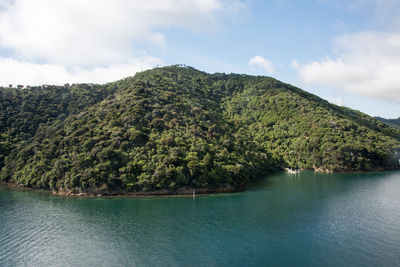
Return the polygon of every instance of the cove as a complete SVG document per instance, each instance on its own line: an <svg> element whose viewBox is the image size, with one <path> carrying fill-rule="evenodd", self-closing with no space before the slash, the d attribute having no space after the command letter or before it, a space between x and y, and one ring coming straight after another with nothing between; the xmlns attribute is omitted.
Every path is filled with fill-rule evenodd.
<svg viewBox="0 0 400 267"><path fill-rule="evenodd" d="M341 174L326 174L303 172L298 175L277 173L258 180L248 187L246 192L200 196L195 199L186 197L170 198L78 198L55 196L33 191L24 191L0 186L0 266L169 266L173 265L212 266L357 266L391 266L400 265L400 171Z"/></svg>

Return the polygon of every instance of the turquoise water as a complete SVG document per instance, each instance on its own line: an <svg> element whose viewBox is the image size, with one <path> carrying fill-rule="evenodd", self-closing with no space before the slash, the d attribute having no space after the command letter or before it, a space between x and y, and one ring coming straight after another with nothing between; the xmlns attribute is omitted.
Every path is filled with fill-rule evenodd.
<svg viewBox="0 0 400 267"><path fill-rule="evenodd" d="M243 193L213 195L191 198L77 198L59 197L32 191L24 191L0 187L0 266L171 266L175 265L196 266L357 266L400 266L400 171L360 174L318 174L307 172L297 175L279 174L271 175L254 183Z"/></svg>

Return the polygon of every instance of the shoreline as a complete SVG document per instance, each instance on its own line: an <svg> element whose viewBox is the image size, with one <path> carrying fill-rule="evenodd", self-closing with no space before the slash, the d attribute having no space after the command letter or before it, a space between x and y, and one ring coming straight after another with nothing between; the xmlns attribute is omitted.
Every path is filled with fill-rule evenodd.
<svg viewBox="0 0 400 267"><path fill-rule="evenodd" d="M71 190L67 190L56 191L48 189L42 189L27 187L13 183L0 181L0 185L10 188L25 191L30 191L63 197L92 198L104 197L109 198L127 197L138 198L161 197L169 198L172 197L191 197L193 196L191 188L180 188L175 191L169 191L165 189L161 190L133 192L125 191L110 191L106 193L100 193L96 192L92 193L84 192L75 193ZM232 186L221 187L212 189L210 188L201 188L195 189L196 196L204 196L213 194L236 193L245 191L250 182L241 188L235 188ZM390 171L400 171L400 168L382 168L368 171L338 171L336 172L319 169L309 170L301 170L301 172L305 171L310 172L330 174L341 173L366 173ZM269 174L280 172L288 173L284 170L279 171L275 171Z"/></svg>
<svg viewBox="0 0 400 267"><path fill-rule="evenodd" d="M0 182L0 185L13 189L24 191L31 191L51 195L63 197L92 198L104 197L108 198L129 197L136 198L159 197L193 197L192 189L187 188L183 189L179 189L175 191L162 190L134 192L124 191L111 191L107 193L87 193L83 192L77 193L73 193L72 190L64 191L66 190L59 191L55 191L48 189L40 189L22 186L14 183L6 182ZM229 186L227 187L222 187L214 189L204 188L200 188L195 190L196 197L214 194L243 192L243 190Z"/></svg>

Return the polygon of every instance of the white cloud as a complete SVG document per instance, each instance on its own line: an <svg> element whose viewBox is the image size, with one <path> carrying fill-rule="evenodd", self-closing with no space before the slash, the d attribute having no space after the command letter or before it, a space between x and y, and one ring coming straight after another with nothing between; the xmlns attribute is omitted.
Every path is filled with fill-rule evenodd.
<svg viewBox="0 0 400 267"><path fill-rule="evenodd" d="M30 62L29 69L39 72L46 67L52 66L53 70L64 68L68 78L79 73L84 73L83 69L89 69L88 73L94 73L96 69L112 69L116 66L128 66L137 66L136 61L147 61L147 55L149 47L158 49L166 46L165 30L171 27L200 32L205 32L219 27L222 17L238 13L245 6L238 0L145 0L84 0L0 0L0 47L12 52L9 56L19 62L14 66L20 66L24 71ZM1 62L9 62L4 57ZM2 70L7 66L0 66Z"/></svg>
<svg viewBox="0 0 400 267"><path fill-rule="evenodd" d="M353 34L342 36L335 40L338 56L334 58L327 57L323 60L311 62L304 65L297 64L299 74L301 79L306 82L346 90L352 93L367 96L373 98L379 98L392 100L400 102L400 34L396 33L361 32Z"/></svg>
<svg viewBox="0 0 400 267"><path fill-rule="evenodd" d="M106 67L99 67L88 69L79 67L67 68L60 65L48 64L39 64L27 62L23 62L10 58L0 59L0 85L2 86L6 86L10 84L16 85L20 84L25 85L32 85L50 84L61 85L67 83L83 83L87 82L98 83L104 83L117 80L134 74L139 71L150 68L158 64L163 64L159 59L148 56L148 57L131 59L129 64L113 64Z"/></svg>
<svg viewBox="0 0 400 267"><path fill-rule="evenodd" d="M87 65L108 64L111 60L115 62L122 62L134 53L135 44L152 42L158 45L163 45L166 37L159 31L165 28L174 26L195 30L208 29L217 26L217 12L224 8L224 3L219 0L170 0L158 1L154 0L140 1L118 0L89 0L85 1L77 0L15 0L0 15L0 36L1 44L14 50L24 58L45 60L50 63Z"/></svg>
<svg viewBox="0 0 400 267"><path fill-rule="evenodd" d="M340 97L326 97L326 101L327 100L331 103L335 104L339 106L343 106L344 104L344 102L342 98Z"/></svg>
<svg viewBox="0 0 400 267"><path fill-rule="evenodd" d="M265 73L270 74L274 73L275 70L273 66L272 62L262 57L257 55L249 60L248 64L250 65L248 66L255 66L261 68L262 68L267 72Z"/></svg>

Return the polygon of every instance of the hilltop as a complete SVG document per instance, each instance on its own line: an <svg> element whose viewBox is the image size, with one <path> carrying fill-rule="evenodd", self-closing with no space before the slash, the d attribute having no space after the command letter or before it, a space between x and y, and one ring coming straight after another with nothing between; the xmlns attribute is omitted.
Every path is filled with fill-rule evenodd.
<svg viewBox="0 0 400 267"><path fill-rule="evenodd" d="M83 84L0 89L0 154L1 180L27 187L46 189L61 192L110 194L115 193L161 191L171 192L193 188L208 190L236 190L242 188L253 178L281 168L288 167L330 172L339 171L363 171L399 168L400 131L358 111L334 105L314 95L269 77L219 73L209 74L190 67L170 66L141 72L132 77L103 85Z"/></svg>

